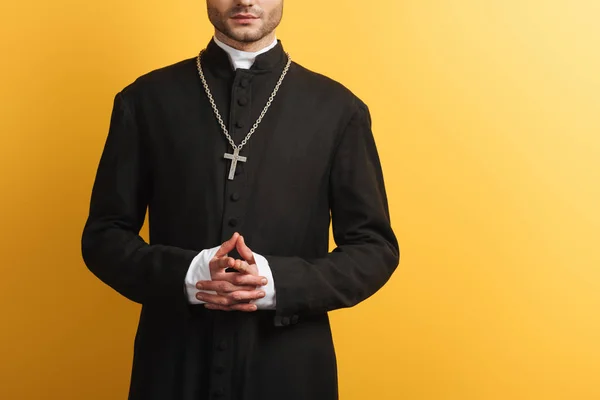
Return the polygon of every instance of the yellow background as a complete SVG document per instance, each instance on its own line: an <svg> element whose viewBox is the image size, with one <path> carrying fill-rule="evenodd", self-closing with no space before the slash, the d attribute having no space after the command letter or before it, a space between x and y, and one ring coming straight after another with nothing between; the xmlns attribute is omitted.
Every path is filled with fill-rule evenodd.
<svg viewBox="0 0 600 400"><path fill-rule="evenodd" d="M279 36L296 61L343 82L370 105L387 183L394 225L402 247L402 261L397 273L382 291L358 307L331 314L339 360L341 400L386 399L431 400L600 399L600 3L596 0L469 0L355 1L288 0ZM203 1L110 0L94 1L3 1L0 7L0 211L1 278L0 283L0 399L126 399L138 308L96 280L83 265L78 248L93 179L106 134L114 94L142 73L195 55L208 41L211 33Z"/></svg>

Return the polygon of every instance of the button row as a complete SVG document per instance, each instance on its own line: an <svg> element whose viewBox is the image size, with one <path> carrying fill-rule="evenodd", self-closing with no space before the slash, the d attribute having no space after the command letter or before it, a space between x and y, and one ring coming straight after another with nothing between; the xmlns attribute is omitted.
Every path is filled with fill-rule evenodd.
<svg viewBox="0 0 600 400"><path fill-rule="evenodd" d="M216 388L212 393L212 397L215 398L220 398L224 396L225 395L225 391L222 387L220 388ZM228 344L226 340L221 340L218 344L217 346L218 350L223 351L227 350L228 346ZM215 372L218 374L223 374L225 371L225 366L222 364L217 364L215 368Z"/></svg>
<svg viewBox="0 0 600 400"><path fill-rule="evenodd" d="M292 317L284 316L286 317L276 316L275 319L275 325L278 326L285 326L294 325L298 323L299 321L299 316L297 315L293 315Z"/></svg>
<svg viewBox="0 0 600 400"><path fill-rule="evenodd" d="M248 97L244 96L240 96L237 101L238 105L243 107L248 105L249 101ZM228 225L233 228L238 226L239 222L238 218L233 217L228 220ZM250 78L245 77L240 80L240 86L243 88L247 88L250 84ZM236 202L240 200L242 196L237 192L233 192L230 197L231 201ZM238 120L235 124L236 128L241 129L245 126L244 121ZM242 172L242 165L238 165L238 168L236 168L235 175L240 175ZM219 346L219 349L224 350L220 346L226 346L226 343L222 342Z"/></svg>
<svg viewBox="0 0 600 400"><path fill-rule="evenodd" d="M250 84L250 78L246 77L245 77L240 80L240 86L243 88L247 88ZM237 101L239 105L243 107L247 105L249 101L247 97L246 96L242 96ZM237 129L241 129L244 127L244 123L242 121L238 120L239 121L236 121L235 125Z"/></svg>

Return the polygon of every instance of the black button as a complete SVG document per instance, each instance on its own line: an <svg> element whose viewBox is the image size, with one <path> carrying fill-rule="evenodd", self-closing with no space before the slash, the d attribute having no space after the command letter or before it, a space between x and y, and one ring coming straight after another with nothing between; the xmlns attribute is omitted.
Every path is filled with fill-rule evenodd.
<svg viewBox="0 0 600 400"><path fill-rule="evenodd" d="M239 193L237 192L236 192L231 195L231 200L234 201L238 201L241 197Z"/></svg>
<svg viewBox="0 0 600 400"><path fill-rule="evenodd" d="M225 371L225 367L222 365L217 365L215 368L215 372L218 374L223 374Z"/></svg>
<svg viewBox="0 0 600 400"><path fill-rule="evenodd" d="M230 218L228 222L229 226L234 227L236 227L238 224L238 219L236 218Z"/></svg>
<svg viewBox="0 0 600 400"><path fill-rule="evenodd" d="M242 78L240 82L240 86L244 88L246 88L250 83L250 82L249 78Z"/></svg>
<svg viewBox="0 0 600 400"><path fill-rule="evenodd" d="M237 121L235 125L236 127L236 128L240 129L244 127L244 123L241 121Z"/></svg>
<svg viewBox="0 0 600 400"><path fill-rule="evenodd" d="M223 351L227 349L228 347L227 341L223 340L219 343L218 348L219 350Z"/></svg>
<svg viewBox="0 0 600 400"><path fill-rule="evenodd" d="M298 315L293 315L291 319L291 323L294 325L298 323L299 318Z"/></svg>
<svg viewBox="0 0 600 400"><path fill-rule="evenodd" d="M291 321L289 317L283 317L282 320L282 325L285 326L289 326Z"/></svg>
<svg viewBox="0 0 600 400"><path fill-rule="evenodd" d="M248 103L248 99L246 97L242 97L238 99L238 104L241 106L246 106Z"/></svg>

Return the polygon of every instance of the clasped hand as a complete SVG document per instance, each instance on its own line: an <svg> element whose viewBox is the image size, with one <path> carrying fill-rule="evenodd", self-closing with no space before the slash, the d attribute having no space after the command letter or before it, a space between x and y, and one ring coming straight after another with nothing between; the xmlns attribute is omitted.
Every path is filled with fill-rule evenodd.
<svg viewBox="0 0 600 400"><path fill-rule="evenodd" d="M200 292L195 296L200 300L206 302L205 307L212 310L252 312L257 310L257 306L249 302L265 297L265 292L259 288L267 284L267 278L258 276L258 270L253 253L246 245L242 236L236 233L227 242L223 243L209 263L211 281L200 281L195 285L198 290L214 291L216 294ZM244 260L237 260L227 255L235 248ZM229 268L233 268L238 272L225 272Z"/></svg>

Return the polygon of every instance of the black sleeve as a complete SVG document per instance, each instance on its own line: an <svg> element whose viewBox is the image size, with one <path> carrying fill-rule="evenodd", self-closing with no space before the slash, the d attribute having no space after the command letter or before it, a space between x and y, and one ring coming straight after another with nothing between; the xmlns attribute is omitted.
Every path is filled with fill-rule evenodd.
<svg viewBox="0 0 600 400"><path fill-rule="evenodd" d="M169 246L147 244L138 234L143 225L152 189L150 158L147 145L136 122L134 109L122 92L115 97L108 135L98 167L92 191L88 218L83 231L81 243L83 259L90 271L106 284L130 300L140 303L154 300L184 299L184 279L190 264L197 252Z"/></svg>
<svg viewBox="0 0 600 400"><path fill-rule="evenodd" d="M382 170L371 128L370 114L366 106L361 103L344 130L335 153L330 176L330 205L334 237L337 247L324 258L310 260L294 257L265 256L272 270L276 291L276 318L287 318L291 316L326 312L331 310L353 306L371 296L387 282L399 263L399 246L391 226Z"/></svg>

